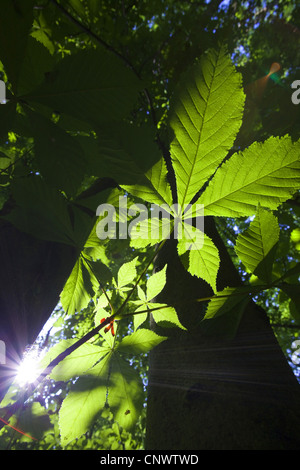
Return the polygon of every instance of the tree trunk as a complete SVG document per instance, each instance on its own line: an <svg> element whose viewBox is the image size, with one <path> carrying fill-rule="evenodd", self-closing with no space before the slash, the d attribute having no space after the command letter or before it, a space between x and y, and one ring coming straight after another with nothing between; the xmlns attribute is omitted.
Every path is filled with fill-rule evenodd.
<svg viewBox="0 0 300 470"><path fill-rule="evenodd" d="M274 335L264 310L251 303L245 312L234 338L227 337L227 328L234 319L229 315L201 323L204 305L190 300L211 295L211 291L207 284L189 275L184 269L175 251L175 242L170 241L161 252L157 264L159 269L168 263L167 284L159 300L175 306L182 323L188 328L188 332L171 330L166 331L170 339L151 351L147 411L147 423L146 446L147 450L291 450L300 449L300 390L299 385ZM205 230L219 248L221 260L217 289L241 284L239 277L212 220L207 220ZM212 331L208 332L204 325L213 325Z"/></svg>
<svg viewBox="0 0 300 470"><path fill-rule="evenodd" d="M0 221L0 284L1 288L0 295L0 340L2 345L0 363L0 402L14 379L17 367L27 346L32 344L56 306L58 302L60 293L71 271L76 260L75 248L62 244L40 240L18 230L5 221Z"/></svg>

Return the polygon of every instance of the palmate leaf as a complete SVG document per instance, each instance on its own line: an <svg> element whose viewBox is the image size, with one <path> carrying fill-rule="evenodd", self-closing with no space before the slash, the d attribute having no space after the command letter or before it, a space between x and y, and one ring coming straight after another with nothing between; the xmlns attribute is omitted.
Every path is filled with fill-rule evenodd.
<svg viewBox="0 0 300 470"><path fill-rule="evenodd" d="M180 328L185 329L179 320L176 310L172 307L162 303L155 302L155 298L161 293L165 286L167 278L166 276L167 264L161 270L155 273L150 277L148 279L146 285L146 293L139 286L138 292L139 300L134 301L131 303L137 307L134 313L134 324L135 330L146 321L148 314L147 309L152 315L153 319L157 324L161 324L165 326L176 326Z"/></svg>
<svg viewBox="0 0 300 470"><path fill-rule="evenodd" d="M259 203L264 208L274 210L291 196L300 187L300 141L293 142L289 136L280 137L272 137L262 143L254 143L243 151L235 154L219 168L206 189L197 202L204 205L204 215L231 217L236 217L253 215Z"/></svg>
<svg viewBox="0 0 300 470"><path fill-rule="evenodd" d="M259 277L264 282L271 282L271 277L276 245L279 239L279 226L276 217L270 212L259 207L258 208L255 219L252 222L249 227L245 232L238 235L235 250L237 254L245 266L252 273Z"/></svg>
<svg viewBox="0 0 300 470"><path fill-rule="evenodd" d="M173 104L170 124L174 131L175 137L171 144L171 156L175 172L178 196L178 203L182 206L190 203L192 199L226 156L234 141L241 124L244 101L245 97L242 88L241 76L236 71L228 55L225 47L221 47L219 51L211 50L190 70L183 76L178 87Z"/></svg>
<svg viewBox="0 0 300 470"><path fill-rule="evenodd" d="M135 103L139 92L143 86L130 69L123 64L121 60L109 52L97 50L84 50L62 59L39 87L21 98L27 102L45 105L61 113L69 115L80 120L84 120L96 125L103 122L121 119L126 115Z"/></svg>

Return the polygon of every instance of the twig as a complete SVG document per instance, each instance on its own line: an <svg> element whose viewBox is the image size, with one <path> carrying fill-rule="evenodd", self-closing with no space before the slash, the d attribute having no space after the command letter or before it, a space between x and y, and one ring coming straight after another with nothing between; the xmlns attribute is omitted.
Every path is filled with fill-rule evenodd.
<svg viewBox="0 0 300 470"><path fill-rule="evenodd" d="M88 27L86 26L74 17L59 3L55 0L50 0L52 4L58 8L68 19L90 36L96 41L103 46L103 47L117 56L124 62L135 72L131 63L120 53L95 33Z"/></svg>
<svg viewBox="0 0 300 470"><path fill-rule="evenodd" d="M58 8L69 20L75 24L82 30L107 50L114 54L128 66L139 80L141 80L140 74L133 65L126 57L105 41L97 34L95 33L88 27L74 17L59 3L55 0L50 0L52 4ZM156 130L156 136L157 142L159 146L163 153L165 159L168 160L168 156L165 147L158 134L157 124L158 124L155 111L149 91L145 86L143 91L147 101L150 111L153 124Z"/></svg>
<svg viewBox="0 0 300 470"><path fill-rule="evenodd" d="M49 363L47 367L43 370L34 383L30 385L22 397L13 404L5 408L6 413L3 420L8 421L24 404L32 394L39 384L43 381L46 376L50 374L54 367L60 363L64 359L74 351L93 337L103 328L107 325L113 320L115 315L106 318L106 319L96 327L91 330L85 335L68 348L61 353L54 359ZM4 422L0 422L0 429L5 426Z"/></svg>
<svg viewBox="0 0 300 470"><path fill-rule="evenodd" d="M28 150L21 155L9 165L5 168L1 170L0 171L0 175L4 173L18 162L25 156L27 155L32 151L33 147L30 147Z"/></svg>

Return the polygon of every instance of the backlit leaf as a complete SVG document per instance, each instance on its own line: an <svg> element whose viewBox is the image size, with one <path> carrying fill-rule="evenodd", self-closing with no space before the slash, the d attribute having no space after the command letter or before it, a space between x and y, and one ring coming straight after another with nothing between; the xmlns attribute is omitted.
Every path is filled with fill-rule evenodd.
<svg viewBox="0 0 300 470"><path fill-rule="evenodd" d="M208 305L204 319L207 320L222 315L227 314L234 310L239 303L244 302L245 298L250 300L249 293L249 287L245 286L244 288L231 287L227 287L221 291L217 292L217 293L213 299L211 299Z"/></svg>
<svg viewBox="0 0 300 470"><path fill-rule="evenodd" d="M204 215L231 217L247 216L255 214L258 203L264 208L274 210L285 201L300 187L300 141L293 142L289 136L281 137L271 137L263 143L257 141L243 151L235 154L219 168L206 189L197 202L204 205Z"/></svg>
<svg viewBox="0 0 300 470"><path fill-rule="evenodd" d="M186 267L190 273L206 281L213 289L216 293L216 281L220 263L220 259L218 250L211 239L204 233L194 228L188 224L184 224L185 226L184 236L178 243L178 254L181 255L185 253L188 258L188 264Z"/></svg>
<svg viewBox="0 0 300 470"><path fill-rule="evenodd" d="M99 363L90 370L88 375L83 375L72 385L69 393L63 402L59 414L59 424L62 446L66 446L71 441L81 436L90 429L95 420L104 407L106 402L108 371L110 356L108 353Z"/></svg>
<svg viewBox="0 0 300 470"><path fill-rule="evenodd" d="M121 358L119 354L115 353L113 356L111 365L109 381L108 398L107 397L108 404L114 416L115 421L126 430L132 430L142 410L144 400L143 391L143 386L141 378L138 371Z"/></svg>
<svg viewBox="0 0 300 470"><path fill-rule="evenodd" d="M131 261L123 264L120 268L118 272L117 280L118 288L121 288L133 283L135 279L136 275L136 265L138 261L138 256Z"/></svg>
<svg viewBox="0 0 300 470"><path fill-rule="evenodd" d="M178 203L182 206L190 203L192 199L226 156L234 141L241 124L244 101L244 95L242 88L241 77L236 71L228 55L225 47L221 47L219 51L211 50L190 70L183 76L177 90L172 108L171 125L176 137L171 144L171 156L175 172L178 196Z"/></svg>
<svg viewBox="0 0 300 470"><path fill-rule="evenodd" d="M138 329L138 330L122 339L117 348L120 352L128 354L134 354L132 355L148 352L163 341L168 338L157 335L155 332L147 329Z"/></svg>
<svg viewBox="0 0 300 470"><path fill-rule="evenodd" d="M147 305L151 311L154 321L159 325L167 327L170 326L176 326L182 329L186 329L181 323L174 307L169 306L165 304L157 303L150 303L150 301Z"/></svg>
<svg viewBox="0 0 300 470"><path fill-rule="evenodd" d="M83 261L81 257L79 257L68 279L60 296L60 299L64 310L67 314L71 315L81 310L87 306L94 293L92 287L91 282L86 269Z"/></svg>
<svg viewBox="0 0 300 470"><path fill-rule="evenodd" d="M274 249L279 239L279 226L276 217L270 212L259 207L255 218L251 223L249 227L244 233L240 233L238 236L235 249L237 254L247 269L265 282L271 282L272 269L274 258Z"/></svg>
<svg viewBox="0 0 300 470"><path fill-rule="evenodd" d="M163 289L166 283L166 274L167 264L164 268L157 272L153 274L152 275L147 281L147 297L148 301L150 301L156 297Z"/></svg>

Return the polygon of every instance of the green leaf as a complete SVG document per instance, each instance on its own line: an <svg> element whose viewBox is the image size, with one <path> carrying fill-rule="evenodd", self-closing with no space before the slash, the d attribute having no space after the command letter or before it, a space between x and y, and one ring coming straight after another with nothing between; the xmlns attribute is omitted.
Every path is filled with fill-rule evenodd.
<svg viewBox="0 0 300 470"><path fill-rule="evenodd" d="M145 293L142 288L138 285L137 288L137 293L139 298L142 302L146 302L146 297Z"/></svg>
<svg viewBox="0 0 300 470"><path fill-rule="evenodd" d="M293 262L292 263L293 267L291 268L287 271L285 273L280 279L284 279L289 283L297 283L299 278L300 272L300 262L297 263Z"/></svg>
<svg viewBox="0 0 300 470"><path fill-rule="evenodd" d="M218 250L211 239L204 233L186 223L184 225L183 238L178 241L178 251L179 257L188 251L188 263L187 270L192 274L206 281L212 288L215 293L217 289L216 284L217 276L220 264L220 259Z"/></svg>
<svg viewBox="0 0 300 470"><path fill-rule="evenodd" d="M87 306L94 294L89 274L84 264L83 259L79 257L66 283L60 296L61 303L64 310L66 314L72 315L76 312L78 312Z"/></svg>
<svg viewBox="0 0 300 470"><path fill-rule="evenodd" d="M136 277L137 272L136 270L136 266L138 261L138 257L135 258L129 262L123 264L120 268L118 272L117 279L117 284L119 289L121 289L126 286L130 284L132 284Z"/></svg>
<svg viewBox="0 0 300 470"><path fill-rule="evenodd" d="M176 312L175 308L171 307L166 304L156 303L152 303L148 302L147 305L151 311L153 309L151 313L155 322L159 325L165 327L173 326L174 325L182 329L187 330L181 323Z"/></svg>
<svg viewBox="0 0 300 470"><path fill-rule="evenodd" d="M219 292L215 298L211 300L206 313L205 320L202 324L202 329L204 334L207 335L219 336L228 340L233 339L235 336L242 317L250 299L249 295L240 288L225 288L223 291ZM221 297L225 294L225 298ZM249 289L247 286L245 290Z"/></svg>
<svg viewBox="0 0 300 470"><path fill-rule="evenodd" d="M171 190L169 184L167 180L167 171L165 163L162 157L154 166L147 171L145 175L148 180L148 184L121 185L123 189L124 189L136 197L137 197L153 204L156 204L160 206L166 205L170 207L172 204L172 195Z"/></svg>
<svg viewBox="0 0 300 470"><path fill-rule="evenodd" d="M170 238L171 228L171 222L169 216L168 218L164 216L161 218L153 216L147 219L141 220L136 219L130 222L129 226L130 246L136 249L140 249L148 246L152 246L157 244L166 239Z"/></svg>
<svg viewBox="0 0 300 470"><path fill-rule="evenodd" d="M98 260L103 261L101 262L107 266L109 265L109 260L106 254L106 248L105 244L101 241L97 235L96 230L98 221L93 225L92 229L87 238L84 245L84 253L85 253L91 258L95 261Z"/></svg>
<svg viewBox="0 0 300 470"><path fill-rule="evenodd" d="M178 87L172 108L171 125L176 137L171 144L171 156L175 172L178 196L178 202L182 207L190 203L192 199L226 156L233 144L241 124L244 101L245 97L242 88L241 76L236 71L228 55L225 47L221 47L219 51L211 50L190 70L183 76Z"/></svg>
<svg viewBox="0 0 300 470"><path fill-rule="evenodd" d="M272 279L272 268L275 254L274 250L279 239L279 226L276 217L270 212L259 207L257 210L256 217L251 223L249 227L245 232L238 235L235 250L245 267L265 282L269 283Z"/></svg>
<svg viewBox="0 0 300 470"><path fill-rule="evenodd" d="M136 309L133 316L134 329L137 330L139 327L141 325L146 321L149 313L144 311L147 310L147 304L146 302L142 302L141 306ZM139 313L137 312L141 311L144 313Z"/></svg>
<svg viewBox="0 0 300 470"><path fill-rule="evenodd" d="M139 329L130 335L125 336L122 340L118 345L117 350L123 353L137 355L135 354L146 353L152 349L163 341L167 339L167 337L159 336L154 332L150 330L146 329Z"/></svg>
<svg viewBox="0 0 300 470"><path fill-rule="evenodd" d="M145 125L140 127L123 122L117 122L113 122L97 128L97 147L92 151L88 153L88 160L89 170L92 175L98 175L102 177L113 177L116 182L123 187L123 185L146 183L145 173L160 159L160 155L158 147L156 143L152 128ZM82 142L82 138L78 141Z"/></svg>
<svg viewBox="0 0 300 470"><path fill-rule="evenodd" d="M209 215L229 217L236 217L253 215L256 211L258 204L273 211L282 203L291 197L300 185L300 141L293 142L289 136L281 137L272 137L262 143L256 142L243 151L235 154L219 168L203 194L199 197L198 204L204 204L204 214Z"/></svg>
<svg viewBox="0 0 300 470"><path fill-rule="evenodd" d="M45 74L52 70L54 64L54 60L47 48L38 41L29 35L27 44L26 51L20 72L18 87L18 95L28 93L31 91L43 82Z"/></svg>
<svg viewBox="0 0 300 470"><path fill-rule="evenodd" d="M57 381L66 381L79 376L94 366L96 362L100 360L107 353L107 349L89 343L85 343L70 354L57 365L52 371L50 375L50 378ZM63 341L63 346L67 346L62 350L62 344L54 346L49 352L53 359L64 350L78 340L76 338L75 340Z"/></svg>
<svg viewBox="0 0 300 470"><path fill-rule="evenodd" d="M122 61L113 54L103 50L84 50L63 58L46 78L43 84L37 89L21 98L30 103L39 103L50 107L58 112L67 114L73 117L96 124L100 122L106 122L123 118L134 105L142 85L130 69L124 65Z"/></svg>
<svg viewBox="0 0 300 470"><path fill-rule="evenodd" d="M167 265L165 265L164 268L152 275L147 281L147 291L146 297L147 295L147 300L150 301L156 297L163 289L166 283L166 273Z"/></svg>
<svg viewBox="0 0 300 470"><path fill-rule="evenodd" d="M18 435L18 439L22 442L32 442L32 438L39 440L42 440L46 432L51 432L53 429L52 424L50 421L49 416L45 409L39 402L34 402L27 405L25 409L23 410L19 416L13 416L11 420L10 419L10 424L19 428L28 435Z"/></svg>
<svg viewBox="0 0 300 470"><path fill-rule="evenodd" d="M89 371L88 375L83 375L72 385L69 393L62 403L59 414L59 425L61 437L61 445L65 446L74 439L78 438L88 431L99 414L103 409L106 403L107 387L107 381L109 368L109 364L111 355L107 354L100 362Z"/></svg>
<svg viewBox="0 0 300 470"><path fill-rule="evenodd" d="M112 359L108 392L108 404L114 416L115 421L117 421L120 426L127 430L133 429L142 411L144 399L143 390L143 386L141 378L138 372L126 362L115 352Z"/></svg>
<svg viewBox="0 0 300 470"><path fill-rule="evenodd" d="M46 183L41 177L36 175L25 178L14 179L11 185L13 197L16 203L15 207L5 218L15 225L19 230L29 233L41 239L54 241L76 246L77 242L77 238L72 225L68 208L68 202L60 192Z"/></svg>
<svg viewBox="0 0 300 470"><path fill-rule="evenodd" d="M47 17L47 16L43 10L38 11L40 12L35 12L35 18L32 29L31 36L37 40L47 48L51 55L55 55L54 54L56 50L56 47L54 43L53 32L51 23L51 19L49 23Z"/></svg>
<svg viewBox="0 0 300 470"><path fill-rule="evenodd" d="M214 298L210 300L203 320L211 319L225 314L228 314L234 310L238 304L242 302L246 299L250 300L249 291L249 286L243 287L227 287L221 291L217 292Z"/></svg>
<svg viewBox="0 0 300 470"><path fill-rule="evenodd" d="M35 152L35 157L37 168L45 179L55 187L64 191L70 196L74 196L78 189L85 173L86 164L83 150L75 139L56 124L37 113L30 112L29 115L33 133Z"/></svg>

